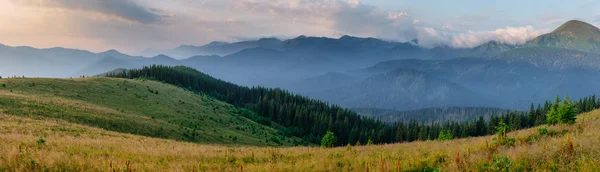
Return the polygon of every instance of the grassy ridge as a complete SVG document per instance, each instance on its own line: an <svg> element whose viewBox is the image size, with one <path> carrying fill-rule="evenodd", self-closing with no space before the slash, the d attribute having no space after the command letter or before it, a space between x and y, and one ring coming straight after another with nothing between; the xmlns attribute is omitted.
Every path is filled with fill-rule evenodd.
<svg viewBox="0 0 600 172"><path fill-rule="evenodd" d="M131 169L137 171L241 171L317 171L430 171L438 169L444 171L497 171L501 169L513 171L600 171L600 131L600 111L595 111L580 115L576 124L569 126L552 126L546 128L546 134L539 135L540 128L516 131L507 135L516 139L514 145L495 145L492 136L444 141L421 141L409 143L366 146L341 147L330 149L307 147L281 148L239 147L210 146L113 132L91 127L78 125L59 120L40 120L14 116L0 115L0 150L5 151L0 156L0 170L17 171L42 170L55 171L106 171ZM39 136L44 136L45 144L38 143Z"/></svg>
<svg viewBox="0 0 600 172"><path fill-rule="evenodd" d="M21 79L0 79L0 112L10 115L47 119L60 119L79 124L92 126L114 131L163 138L201 143L216 144L247 145L293 145L298 143L300 139L291 139L283 136L275 129L254 122L241 115L243 113L247 116L257 116L250 112L213 99L209 97L196 94L174 86L153 81L104 78L54 79Z"/></svg>

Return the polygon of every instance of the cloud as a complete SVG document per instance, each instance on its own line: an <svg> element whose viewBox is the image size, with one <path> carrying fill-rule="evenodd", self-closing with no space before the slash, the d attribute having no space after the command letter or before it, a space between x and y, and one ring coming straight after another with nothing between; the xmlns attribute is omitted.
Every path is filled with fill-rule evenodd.
<svg viewBox="0 0 600 172"><path fill-rule="evenodd" d="M416 37L417 33L414 26L421 22L412 18L405 12L395 12L383 11L374 6L358 3L347 3L349 4L339 3L338 7L332 15L333 29L344 34L366 37L376 37L396 41L408 41Z"/></svg>
<svg viewBox="0 0 600 172"><path fill-rule="evenodd" d="M468 31L463 33L449 32L438 30L431 28L419 28L419 42L421 46L430 47L441 45L448 45L454 47L468 48L477 46L490 41L497 41L503 43L514 45L520 45L546 32L545 30L537 30L530 26L525 26L521 27L507 27L490 31Z"/></svg>
<svg viewBox="0 0 600 172"><path fill-rule="evenodd" d="M460 47L471 47L491 40L519 44L539 33L531 27L510 27L487 31L470 31L461 26L458 18L466 20L483 20L485 17L467 16L449 17L453 20L435 24L426 17L417 19L410 10L386 10L355 0L204 0L200 1L178 0L161 1L153 0L23 0L0 1L0 40L9 45L34 45L40 47L62 46L92 50L97 52L115 48L127 53L137 52L146 48L167 49L182 45L200 45L213 41L223 41L232 42L250 38L273 37L284 39L296 37L300 35L334 37L349 35L364 37L374 37L387 40L404 42L417 39L422 46L429 47L437 45L446 45Z"/></svg>
<svg viewBox="0 0 600 172"><path fill-rule="evenodd" d="M138 4L132 0L17 0L20 4L32 5L41 7L56 8L94 12L100 14L125 20L132 22L143 23L147 24L150 23L156 23L160 21L163 16L159 15L164 11L154 8L147 8Z"/></svg>
<svg viewBox="0 0 600 172"><path fill-rule="evenodd" d="M348 1L348 5L349 5L354 8L356 8L360 3L360 1L358 0L350 0Z"/></svg>

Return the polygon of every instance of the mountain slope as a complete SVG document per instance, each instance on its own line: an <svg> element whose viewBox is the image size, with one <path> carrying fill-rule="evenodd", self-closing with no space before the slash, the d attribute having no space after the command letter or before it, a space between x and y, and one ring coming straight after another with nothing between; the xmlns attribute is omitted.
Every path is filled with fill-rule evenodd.
<svg viewBox="0 0 600 172"><path fill-rule="evenodd" d="M462 55L465 56L487 56L501 53L513 49L518 48L518 46L503 43L495 41L490 41L490 42L480 45L471 49L468 53Z"/></svg>
<svg viewBox="0 0 600 172"><path fill-rule="evenodd" d="M244 41L232 43L214 41L208 44L202 46L186 45L179 46L174 49L161 52L159 51L148 51L143 54L150 56L154 56L159 54L163 54L179 59L183 59L188 58L193 56L202 55L207 56L211 55L226 56L248 48L263 48L279 50L282 45L282 41L275 38L263 38L258 40Z"/></svg>
<svg viewBox="0 0 600 172"><path fill-rule="evenodd" d="M407 110L431 107L466 106L470 104L486 105L491 102L461 86L451 82L419 71L408 69L397 69L389 72L372 76L356 84L330 90L307 94L310 96L348 107L355 108L375 108L388 109Z"/></svg>
<svg viewBox="0 0 600 172"><path fill-rule="evenodd" d="M338 133L338 144L343 145L350 143L354 143L358 141L365 142L369 139L375 143L388 143L396 141L391 132L389 132L393 127L376 120L362 117L348 109L343 108L336 105L331 105L320 100L312 99L277 88L255 87L245 87L218 79L189 67L181 66L169 66L153 65L139 69L133 69L106 75L110 77L128 78L132 79L137 78L150 78L154 80L164 82L214 97L219 100L229 103L237 107L246 108L255 112L263 117L283 126L286 134L296 136L312 143L320 143L321 137L329 131ZM359 128L350 127L350 124L364 126Z"/></svg>
<svg viewBox="0 0 600 172"><path fill-rule="evenodd" d="M79 124L102 128L108 130L147 136L210 144L255 145L288 145L297 144L297 141L280 135L280 131L257 123L247 117L258 117L249 111L234 107L206 96L201 96L174 86L152 81L105 78L55 79L30 79L15 78L11 79L0 79L0 112L9 115L29 117L39 119L57 119Z"/></svg>
<svg viewBox="0 0 600 172"><path fill-rule="evenodd" d="M584 51L598 53L600 53L600 29L588 23L576 20L572 20L565 23L550 33L542 35L528 42L529 45L535 45L555 47Z"/></svg>

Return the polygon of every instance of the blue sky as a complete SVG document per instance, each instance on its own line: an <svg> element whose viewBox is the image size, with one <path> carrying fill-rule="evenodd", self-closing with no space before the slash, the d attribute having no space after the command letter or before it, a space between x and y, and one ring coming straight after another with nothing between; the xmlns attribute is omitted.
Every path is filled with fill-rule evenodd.
<svg viewBox="0 0 600 172"><path fill-rule="evenodd" d="M568 20L577 19L585 21L597 26L600 18L600 1L586 0L563 1L557 0L508 0L496 1L474 0L225 0L25 0L0 0L0 43L8 45L25 45L44 48L57 46L90 50L97 52L114 49L128 53L135 54L147 48L168 49L181 45L201 45L214 41L225 41L230 42L267 37L287 39L302 35L331 37L335 38L345 35L364 37L373 37L393 41L406 41L418 39L421 46L428 47L443 45L458 47L473 47L492 40L513 44L520 44L541 34L549 32Z"/></svg>

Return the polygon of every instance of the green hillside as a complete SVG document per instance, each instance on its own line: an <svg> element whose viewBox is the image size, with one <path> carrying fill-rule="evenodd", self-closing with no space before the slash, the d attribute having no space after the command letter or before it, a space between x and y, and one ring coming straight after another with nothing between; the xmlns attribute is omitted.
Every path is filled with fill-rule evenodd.
<svg viewBox="0 0 600 172"><path fill-rule="evenodd" d="M528 42L528 46L535 46L537 45L563 48L584 51L598 53L600 53L600 29L588 23L576 20L572 20L565 23L550 33L542 35Z"/></svg>
<svg viewBox="0 0 600 172"><path fill-rule="evenodd" d="M158 82L145 80L131 80L111 78L93 77L95 78L62 79L20 78L0 79L0 113L37 119L59 119L74 123L125 133L200 143L213 144L242 145L267 145L271 146L300 144L299 139L291 139L282 135L277 129L277 125L268 126L262 125L246 118L262 119L250 111L234 107L229 104L170 85Z"/></svg>

